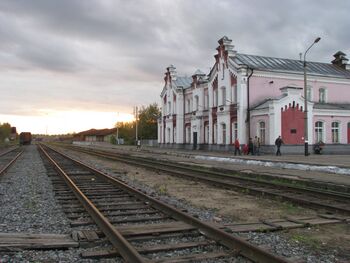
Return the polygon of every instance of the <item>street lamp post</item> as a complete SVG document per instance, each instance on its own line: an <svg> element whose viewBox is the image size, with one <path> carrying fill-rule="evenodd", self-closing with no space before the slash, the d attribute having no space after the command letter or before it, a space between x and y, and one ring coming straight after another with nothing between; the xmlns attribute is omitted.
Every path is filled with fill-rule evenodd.
<svg viewBox="0 0 350 263"><path fill-rule="evenodd" d="M306 60L306 55L307 53L315 43L319 42L321 38L319 37L314 40L314 41L306 51L305 50L304 57L303 65L304 69L304 137L305 147L304 152L306 157L307 156L309 155L308 148L308 110L307 105L308 101L307 94L307 78L306 69L307 65Z"/></svg>
<svg viewBox="0 0 350 263"><path fill-rule="evenodd" d="M117 130L117 136L116 134L117 139L116 137L117 142L116 142L119 146L119 132L118 121L119 117L119 113L118 111L117 118L117 123L116 124L117 128L116 126Z"/></svg>

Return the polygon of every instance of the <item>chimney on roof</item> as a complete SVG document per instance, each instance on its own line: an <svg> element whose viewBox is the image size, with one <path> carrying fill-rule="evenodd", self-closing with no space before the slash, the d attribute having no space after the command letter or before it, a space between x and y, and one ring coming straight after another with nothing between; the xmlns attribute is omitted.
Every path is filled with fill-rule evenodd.
<svg viewBox="0 0 350 263"><path fill-rule="evenodd" d="M176 68L174 65L170 65L167 69L167 70L169 73L172 79L172 80L176 80L177 75Z"/></svg>
<svg viewBox="0 0 350 263"><path fill-rule="evenodd" d="M199 81L204 79L202 78L204 78L206 74L201 71L202 70L197 69L195 73L192 75L193 83L196 86L198 82Z"/></svg>
<svg viewBox="0 0 350 263"><path fill-rule="evenodd" d="M238 52L234 50L234 45L232 44L232 40L230 39L226 36L223 37L217 42L221 45L219 46L223 46L224 49L230 57L235 56L235 54Z"/></svg>
<svg viewBox="0 0 350 263"><path fill-rule="evenodd" d="M346 54L340 51L337 52L337 53L333 55L335 58L332 62L332 64L336 65L344 69L350 70L350 66L348 63L347 65L348 59L346 58Z"/></svg>

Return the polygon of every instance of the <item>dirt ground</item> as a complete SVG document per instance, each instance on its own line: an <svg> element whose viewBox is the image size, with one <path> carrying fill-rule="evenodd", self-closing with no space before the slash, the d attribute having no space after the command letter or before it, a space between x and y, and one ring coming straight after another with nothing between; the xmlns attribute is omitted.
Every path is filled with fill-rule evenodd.
<svg viewBox="0 0 350 263"><path fill-rule="evenodd" d="M217 213L215 218L237 222L256 222L260 220L282 218L288 216L299 217L317 215L316 211L309 209L300 207L287 202L283 202L252 196L245 193L231 190L222 189L199 182L194 182L172 176L159 172L155 172L121 163L91 156L83 153L79 153L68 151L74 154L86 158L87 161L109 169L113 172L123 174L127 176L132 180L150 187L162 195L167 195L185 201L195 207L203 209L208 209ZM325 250L329 251L336 250L338 254L342 255L346 258L350 258L350 224L339 224L337 225L325 225L317 227L306 228L283 231L282 234L292 242L300 243L316 251Z"/></svg>
<svg viewBox="0 0 350 263"><path fill-rule="evenodd" d="M350 228L349 224L337 224L333 225L327 225L316 227L295 229L284 232L283 235L293 242L300 243L304 245L309 247L315 251L325 251L323 250L331 251L336 250L338 255L344 258L350 259Z"/></svg>
<svg viewBox="0 0 350 263"><path fill-rule="evenodd" d="M93 157L87 154L79 153L80 156L88 157L90 161L94 159L94 163L107 168L116 173L120 173L128 176L131 180L139 182L152 188L160 194L174 197L180 200L184 200L193 206L203 209L209 209L215 211L218 218L225 218L231 221L240 222L256 222L262 219L271 219L282 218L288 216L305 216L316 215L316 212L310 209L300 207L287 202L281 202L249 195L245 193L231 190L222 189L199 182L195 182L156 172L114 161Z"/></svg>

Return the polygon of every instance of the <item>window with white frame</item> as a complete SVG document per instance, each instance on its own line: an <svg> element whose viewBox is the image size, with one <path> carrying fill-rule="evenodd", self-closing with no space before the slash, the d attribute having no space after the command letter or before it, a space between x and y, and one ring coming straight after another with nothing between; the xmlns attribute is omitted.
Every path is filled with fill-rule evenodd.
<svg viewBox="0 0 350 263"><path fill-rule="evenodd" d="M237 103L237 95L238 97L237 89L237 85L234 85L233 88L233 95L232 102Z"/></svg>
<svg viewBox="0 0 350 263"><path fill-rule="evenodd" d="M217 124L216 122L213 126L213 143L216 144L217 144Z"/></svg>
<svg viewBox="0 0 350 263"><path fill-rule="evenodd" d="M340 141L340 126L339 122L332 122L331 126L332 130L332 143L339 143Z"/></svg>
<svg viewBox="0 0 350 263"><path fill-rule="evenodd" d="M198 111L199 109L199 98L197 94L195 97L195 111Z"/></svg>
<svg viewBox="0 0 350 263"><path fill-rule="evenodd" d="M167 141L165 142L170 143L171 131L169 127L167 129Z"/></svg>
<svg viewBox="0 0 350 263"><path fill-rule="evenodd" d="M189 113L190 111L190 99L188 99L186 105L187 106L186 113Z"/></svg>
<svg viewBox="0 0 350 263"><path fill-rule="evenodd" d="M321 121L317 121L315 124L315 142L317 143L321 141L324 142L324 123Z"/></svg>
<svg viewBox="0 0 350 263"><path fill-rule="evenodd" d="M326 101L326 89L324 88L320 88L319 91L319 102L321 103L325 103Z"/></svg>
<svg viewBox="0 0 350 263"><path fill-rule="evenodd" d="M209 126L207 123L204 128L205 134L204 138L205 142L203 143L209 143Z"/></svg>
<svg viewBox="0 0 350 263"><path fill-rule="evenodd" d="M168 114L171 114L171 103L169 100L168 105Z"/></svg>
<svg viewBox="0 0 350 263"><path fill-rule="evenodd" d="M221 105L226 105L226 89L227 88L223 87L221 89L221 98L222 100Z"/></svg>
<svg viewBox="0 0 350 263"><path fill-rule="evenodd" d="M218 90L217 88L214 92L214 107L217 107L218 105Z"/></svg>
<svg viewBox="0 0 350 263"><path fill-rule="evenodd" d="M186 143L190 143L191 139L191 128L192 127L188 126L186 128L186 136L185 141Z"/></svg>
<svg viewBox="0 0 350 263"><path fill-rule="evenodd" d="M238 126L237 122L233 122L232 125L232 141L234 142L238 137Z"/></svg>
<svg viewBox="0 0 350 263"><path fill-rule="evenodd" d="M209 109L209 98L208 94L205 94L205 106L204 104L205 110Z"/></svg>
<svg viewBox="0 0 350 263"><path fill-rule="evenodd" d="M173 143L176 143L176 127L173 127Z"/></svg>
<svg viewBox="0 0 350 263"><path fill-rule="evenodd" d="M222 144L226 144L226 124L224 123L221 124L222 132Z"/></svg>
<svg viewBox="0 0 350 263"><path fill-rule="evenodd" d="M307 86L307 99L308 101L312 101L313 97L312 87L311 86Z"/></svg>
<svg viewBox="0 0 350 263"><path fill-rule="evenodd" d="M260 121L258 124L258 136L260 139L260 144L263 145L265 144L266 132L266 126L264 121Z"/></svg>

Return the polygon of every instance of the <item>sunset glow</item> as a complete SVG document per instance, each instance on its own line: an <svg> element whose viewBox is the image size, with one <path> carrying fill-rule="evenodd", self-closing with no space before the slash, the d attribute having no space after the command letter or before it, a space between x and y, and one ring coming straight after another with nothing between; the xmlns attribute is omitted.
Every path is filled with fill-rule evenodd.
<svg viewBox="0 0 350 263"><path fill-rule="evenodd" d="M61 111L43 110L41 115L33 116L5 115L0 115L0 122L2 123L7 122L16 127L18 132L28 131L34 134L61 134L77 132L93 128L97 129L108 128L113 128L117 122L131 122L135 117L131 114L119 112L120 113L114 112L76 111Z"/></svg>

